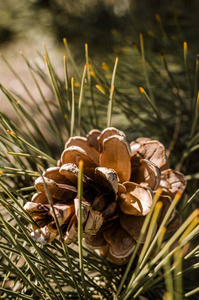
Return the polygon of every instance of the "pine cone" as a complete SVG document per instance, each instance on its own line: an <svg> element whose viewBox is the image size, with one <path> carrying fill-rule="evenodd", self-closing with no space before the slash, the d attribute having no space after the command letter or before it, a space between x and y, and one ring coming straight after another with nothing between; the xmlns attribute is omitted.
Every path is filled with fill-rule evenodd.
<svg viewBox="0 0 199 300"><path fill-rule="evenodd" d="M66 243L70 244L77 240L77 230L79 203L77 192L78 166L80 159L84 161L82 216L84 241L87 246L94 249L98 249L112 262L119 265L126 263L134 249L144 220L151 207L154 193L159 186L164 190L160 199L163 203L163 208L157 226L159 226L176 192L183 192L186 184L183 174L169 169L168 162L164 146L159 142L145 138L141 138L128 144L124 133L112 127L102 131L96 130L91 130L86 137L72 137L67 142L58 167L53 167L46 170L42 177L37 178L35 182L36 193L33 197L31 202L27 202L24 207L41 229L33 228L32 237L35 241L44 244L52 242L58 234L51 206L48 201L45 185L46 185L53 201L54 209ZM175 226L179 226L179 218L175 218L176 212L175 210L167 223L173 230ZM174 218L175 222L171 224Z"/></svg>

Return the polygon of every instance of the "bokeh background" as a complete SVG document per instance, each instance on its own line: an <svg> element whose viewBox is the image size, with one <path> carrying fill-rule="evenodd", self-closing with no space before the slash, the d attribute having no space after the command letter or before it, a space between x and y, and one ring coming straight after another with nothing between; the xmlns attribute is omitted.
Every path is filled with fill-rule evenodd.
<svg viewBox="0 0 199 300"><path fill-rule="evenodd" d="M115 51L117 44L117 40L114 34L114 29L125 37L130 37L132 41L137 41L138 37L140 31L151 37L147 41L147 48L155 52L160 51L162 47L170 51L166 38L159 41L153 37L153 32L160 32L162 27L171 38L180 42L184 40L188 42L190 47L198 47L199 23L199 8L197 0L177 0L173 1L169 0L152 0L148 1L144 0L66 0L0 0L0 50L7 58L15 69L20 73L24 71L19 54L21 50L27 55L33 59L37 57L36 50L42 51L42 43L45 42L51 52L51 55L55 55L57 64L59 64L59 52L62 47L62 38L66 37L72 49L76 60L84 58L84 44L88 43L91 56L100 60L106 58ZM10 79L1 63L1 71L0 75L1 79L10 82ZM157 26L157 13L161 18L161 25Z"/></svg>
<svg viewBox="0 0 199 300"><path fill-rule="evenodd" d="M84 62L84 46L87 42L89 46L89 54L95 62L95 64L99 64L103 61L110 61L110 57L119 56L127 44L131 46L135 42L139 42L139 32L143 32L145 39L145 46L148 51L152 51L153 55L158 55L161 51L168 52L170 56L174 53L173 60L175 61L177 56L176 53L180 51L179 55L182 55L182 43L186 40L190 48L192 48L194 54L198 52L199 22L199 8L197 0L177 0L173 1L163 0L114 0L38 0L0 0L0 50L20 77L24 80L25 84L32 85L27 71L27 67L19 53L21 50L30 59L38 62L43 69L45 67L38 56L38 51L43 54L43 41L47 45L52 60L55 64L57 73L63 78L63 37L66 37L72 51L75 60L80 67ZM1 60L0 67L0 80L6 87L23 96L25 91L19 82ZM1 92L0 107L4 110L9 109L8 104ZM48 98L48 91L45 85L41 83L44 92ZM192 65L195 65L195 55L190 58L192 61ZM31 91L37 95L37 91L33 86ZM175 46L179 44L179 48Z"/></svg>

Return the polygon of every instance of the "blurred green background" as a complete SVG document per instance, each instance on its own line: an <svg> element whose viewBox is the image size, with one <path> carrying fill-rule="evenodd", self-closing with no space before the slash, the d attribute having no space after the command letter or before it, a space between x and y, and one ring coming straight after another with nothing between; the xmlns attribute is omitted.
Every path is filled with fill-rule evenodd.
<svg viewBox="0 0 199 300"><path fill-rule="evenodd" d="M78 0L74 1L68 0L23 0L19 1L15 0L0 0L0 47L3 52L10 51L15 54L18 49L24 50L41 48L43 40L52 47L57 48L63 37L67 37L68 42L73 46L79 45L74 48L78 54L82 53L81 48L83 48L85 43L88 43L91 50L92 55L100 55L109 54L114 51L115 39L112 33L113 29L118 31L124 36L130 36L136 40L139 31L149 34L152 31L158 31L157 22L155 15L159 14L161 18L162 26L173 39L185 40L196 46L199 32L199 9L197 0L177 0L173 1L165 0L161 1L155 0L148 1L144 0ZM169 47L165 41L157 42L151 38L149 47L155 51L160 49Z"/></svg>
<svg viewBox="0 0 199 300"><path fill-rule="evenodd" d="M0 50L7 58L20 75L26 73L25 67L21 65L21 57L18 55L21 50L29 57L33 59L37 56L36 50L42 51L42 44L44 41L51 52L53 60L56 56L57 71L59 68L59 64L62 58L58 55L62 48L62 40L65 36L73 50L73 54L77 62L84 58L84 44L88 42L91 57L102 59L107 59L108 55L115 52L118 44L118 41L113 33L113 29L120 33L124 39L128 38L133 42L139 40L139 32L141 31L150 38L144 40L148 49L157 52L163 49L171 54L174 49L170 49L174 46L169 43L162 30L164 28L167 35L180 44L185 40L189 43L189 47L196 49L198 44L199 30L199 9L197 0L178 0L172 1L165 0L161 1L155 0L75 0L77 1L67 0L0 0ZM9 74L1 63L0 74L1 82L8 84L9 88L17 83L11 81ZM157 25L157 13L161 18L161 24ZM154 33L161 38L160 39L154 38Z"/></svg>
<svg viewBox="0 0 199 300"><path fill-rule="evenodd" d="M84 46L87 42L89 46L89 55L95 60L95 64L99 64L104 60L109 62L111 54L113 61L116 55L120 57L125 51L126 46L131 47L134 42L139 43L139 32L143 32L145 45L146 50L159 55L160 52L169 53L170 57L173 55L173 63L182 53L182 43L186 40L191 50L194 54L189 57L193 66L195 63L195 56L198 50L199 24L199 9L197 0L177 0L173 1L169 0L149 0L78 0L74 1L70 0L0 0L0 52L4 54L9 62L16 71L18 75L24 78L26 84L30 84L27 72L27 67L22 62L19 52L23 51L28 58L34 60L39 60L37 50L43 54L43 42L45 42L51 55L52 62L55 62L56 68L56 72L63 77L63 45L62 40L65 36L71 48L74 58L78 65L82 67L84 60ZM18 82L13 76L5 65L1 62L0 75L0 81L6 86L19 94L24 92ZM1 107L5 105L1 100ZM45 92L45 84L43 87ZM173 67L175 70L175 63Z"/></svg>

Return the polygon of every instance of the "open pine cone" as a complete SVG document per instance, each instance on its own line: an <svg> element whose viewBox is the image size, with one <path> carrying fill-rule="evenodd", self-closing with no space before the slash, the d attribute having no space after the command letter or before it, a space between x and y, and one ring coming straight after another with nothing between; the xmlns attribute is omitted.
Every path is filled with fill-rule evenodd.
<svg viewBox="0 0 199 300"><path fill-rule="evenodd" d="M43 175L35 180L35 187L37 192L33 197L31 202L27 202L24 207L41 229L33 228L32 236L34 240L43 244L50 243L58 234L51 206L46 195L46 185L54 203L54 209L66 243L69 244L77 240L77 229L79 202L77 195L78 164L80 160L84 160L82 214L84 241L87 246L94 249L100 249L102 254L106 256L109 260L119 265L126 263L134 249L145 217L150 210L152 204L154 192L161 186L163 192L160 200L164 203L157 226L159 226L173 198L178 191L183 192L186 184L183 174L169 169L164 146L160 142L146 138L140 138L130 144L126 140L124 133L113 127L101 131L91 129L86 138L77 136L68 139L58 167L53 167L46 170ZM178 212L174 211L168 223L172 229L179 224L179 219L175 217Z"/></svg>

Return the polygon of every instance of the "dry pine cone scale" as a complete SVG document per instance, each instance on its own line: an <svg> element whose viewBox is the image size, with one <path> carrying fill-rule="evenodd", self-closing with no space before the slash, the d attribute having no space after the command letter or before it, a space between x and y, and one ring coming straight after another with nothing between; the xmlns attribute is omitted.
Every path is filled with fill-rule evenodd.
<svg viewBox="0 0 199 300"><path fill-rule="evenodd" d="M37 242L44 244L52 242L58 234L52 210L46 194L46 185L51 196L56 216L63 233L67 245L77 241L79 200L77 196L78 166L80 160L84 160L82 215L82 220L84 239L85 244L92 249L100 249L101 253L114 263L119 265L127 263L129 258L135 247L145 217L151 208L154 194L158 187L162 188L163 193L160 199L163 203L163 208L157 226L159 226L176 192L183 192L186 184L183 174L169 169L165 148L160 142L151 140L147 138L140 138L129 144L126 140L125 134L114 127L110 127L101 132L95 129L90 131L86 137L72 137L67 141L58 166L47 169L35 182L35 187L37 191L30 202L25 203L25 208L40 228L33 227L32 238ZM174 211L168 222L171 229L179 225L179 220L170 226L176 215L176 211Z"/></svg>

